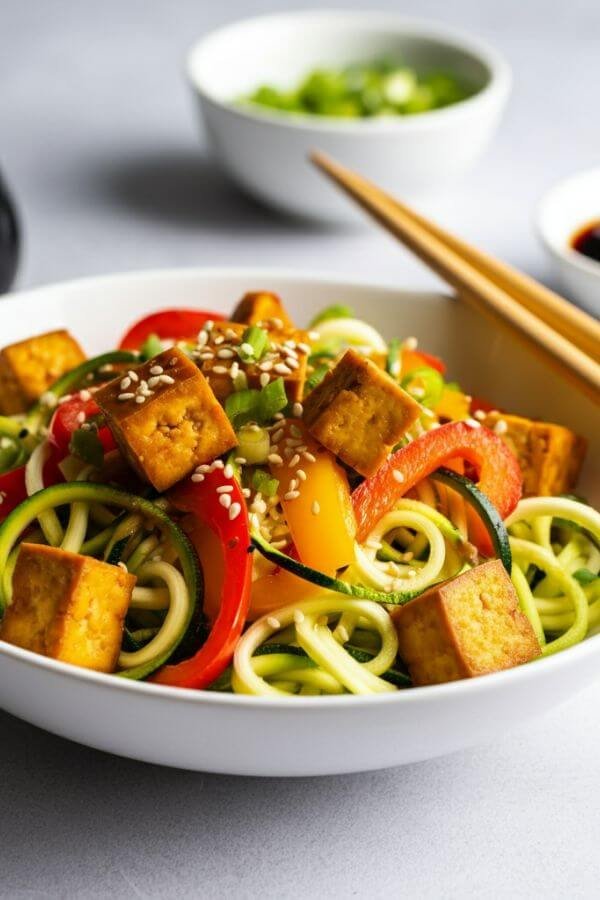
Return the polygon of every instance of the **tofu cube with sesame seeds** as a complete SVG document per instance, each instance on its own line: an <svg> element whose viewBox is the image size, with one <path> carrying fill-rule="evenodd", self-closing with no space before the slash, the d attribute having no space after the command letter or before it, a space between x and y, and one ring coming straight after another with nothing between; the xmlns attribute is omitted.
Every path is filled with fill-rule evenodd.
<svg viewBox="0 0 600 900"><path fill-rule="evenodd" d="M249 360L244 352L243 337L248 325L227 321L214 322L210 330L200 333L198 345L193 352L194 359L209 382L212 390L222 404L234 390L237 377L242 372L249 388L259 389L278 377L282 377L288 399L294 403L302 399L307 371L307 361L310 348L306 342L307 336L305 332L290 327L269 332L269 345L260 360Z"/></svg>
<svg viewBox="0 0 600 900"><path fill-rule="evenodd" d="M587 445L585 440L563 426L545 422L531 420L523 417L493 411L486 414L483 424L499 435L516 456L519 462L523 477L523 496L548 495L555 495L571 491L575 488L584 459Z"/></svg>
<svg viewBox="0 0 600 900"><path fill-rule="evenodd" d="M519 608L517 596L509 576L499 560L491 560L431 589L391 613L398 636L400 655L407 666L415 686L442 683L481 675L513 667L537 658L541 652L540 645L529 621Z"/></svg>
<svg viewBox="0 0 600 900"><path fill-rule="evenodd" d="M124 619L127 612L136 578L123 569L92 558L45 545L23 543L20 547L13 576L13 596L0 625L0 639L12 644L61 661L107 673L115 671L121 646Z"/></svg>
<svg viewBox="0 0 600 900"><path fill-rule="evenodd" d="M259 325L268 330L280 330L284 328L293 328L294 324L278 295L270 292L261 291L246 293L236 306L232 315L232 321L248 325Z"/></svg>
<svg viewBox="0 0 600 900"><path fill-rule="evenodd" d="M4 347L0 352L0 414L10 415L26 412L32 404L41 397L58 378L84 361L86 357L76 340L65 330L58 330L27 339Z"/></svg>
<svg viewBox="0 0 600 900"><path fill-rule="evenodd" d="M371 361L350 349L304 401L304 420L311 434L324 446L339 457L342 461L366 477L373 475L381 466L394 446L420 416L420 405Z"/></svg>
<svg viewBox="0 0 600 900"><path fill-rule="evenodd" d="M231 424L204 376L182 350L174 348L163 352L124 377L119 377L101 388L94 397L102 410L122 452L136 472L161 493L191 473L199 464L208 463L237 445L237 440Z"/></svg>

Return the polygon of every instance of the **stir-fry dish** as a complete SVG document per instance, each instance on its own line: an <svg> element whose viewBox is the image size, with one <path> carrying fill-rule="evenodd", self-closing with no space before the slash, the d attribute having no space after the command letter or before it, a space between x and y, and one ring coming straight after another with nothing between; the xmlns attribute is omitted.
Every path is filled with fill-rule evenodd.
<svg viewBox="0 0 600 900"><path fill-rule="evenodd" d="M562 425L526 419L469 394L447 378L443 361L419 348L415 337L386 338L346 307L330 306L303 330L294 324L277 294L262 292L245 294L227 321L221 314L179 308L151 314L130 328L117 349L88 360L68 331L54 331L6 346L0 354L0 639L57 660L101 672L173 686L267 696L373 694L473 677L528 663L574 645L600 626L600 514L574 494L586 442Z"/></svg>
<svg viewBox="0 0 600 900"><path fill-rule="evenodd" d="M335 117L348 119L412 115L450 106L473 95L474 90L449 71L434 71L419 73L412 67L396 62L380 60L369 63L352 65L341 68L318 68L309 73L293 89L284 89L271 85L262 85L240 102L254 104L279 112Z"/></svg>

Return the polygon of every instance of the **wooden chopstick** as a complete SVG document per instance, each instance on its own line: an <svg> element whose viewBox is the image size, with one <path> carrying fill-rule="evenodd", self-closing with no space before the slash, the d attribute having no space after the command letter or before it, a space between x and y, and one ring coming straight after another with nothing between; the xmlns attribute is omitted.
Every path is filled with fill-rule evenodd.
<svg viewBox="0 0 600 900"><path fill-rule="evenodd" d="M564 377L568 378L596 402L600 404L600 365L574 342L520 302L507 289L511 283L502 267L503 277L500 284L492 277L495 267L475 267L472 254L462 255L462 243L456 239L449 243L444 240L445 232L418 216L363 177L320 153L312 153L311 160L371 215L457 291L468 304L510 328L524 342L534 349ZM563 327L566 318L573 332L580 317L562 314L552 320ZM536 295L538 304L545 305L543 292Z"/></svg>

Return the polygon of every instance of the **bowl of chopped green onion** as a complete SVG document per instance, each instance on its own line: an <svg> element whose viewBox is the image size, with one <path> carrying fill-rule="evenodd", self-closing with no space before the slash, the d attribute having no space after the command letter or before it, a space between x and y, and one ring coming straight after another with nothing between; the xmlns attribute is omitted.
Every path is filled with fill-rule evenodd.
<svg viewBox="0 0 600 900"><path fill-rule="evenodd" d="M221 28L198 41L187 56L187 73L211 150L222 167L242 189L283 212L328 221L356 221L357 212L307 161L310 150L320 149L406 199L417 200L465 172L483 152L494 134L509 94L511 78L508 65L498 53L480 41L448 27L388 13L331 11L308 11L258 17Z"/></svg>

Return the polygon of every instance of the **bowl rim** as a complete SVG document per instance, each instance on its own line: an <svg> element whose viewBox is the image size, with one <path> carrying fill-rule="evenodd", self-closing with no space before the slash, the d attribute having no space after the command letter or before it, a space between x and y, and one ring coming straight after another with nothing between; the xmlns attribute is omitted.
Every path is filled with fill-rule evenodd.
<svg viewBox="0 0 600 900"><path fill-rule="evenodd" d="M48 672L70 681L90 683L102 689L128 692L156 700L167 699L188 703L230 707L292 710L319 709L325 710L372 706L436 702L449 698L469 697L487 693L522 680L543 678L545 673L576 665L597 652L600 657L600 632L559 653L539 658L528 664L474 678L374 695L350 695L284 698L252 696L164 686L142 681L133 681L120 676L93 671L48 658L0 640L0 658L12 659L30 668ZM307 272L293 268L261 266L245 267L188 267L124 271L57 282L20 290L0 305L0 319L2 308L9 308L30 298L38 298L47 292L65 291L64 303L71 301L70 293L95 286L110 286L111 281L123 283L148 279L198 278L206 280L240 276L246 277L265 276L294 280L304 284L315 283L349 286L364 290L391 291L452 299L451 295L441 291L407 287L402 288L392 283L379 283L329 272Z"/></svg>
<svg viewBox="0 0 600 900"><path fill-rule="evenodd" d="M549 208L560 192L571 189L576 184L589 178L596 179L600 185L600 166L595 166L572 173L554 182L540 197L536 206L534 220L537 234L542 243L560 262L600 280L600 263L591 260L574 250L568 243L554 239L550 234L547 228L547 222L550 217ZM585 227L586 220L582 220L579 227ZM578 230L576 226L571 233Z"/></svg>
<svg viewBox="0 0 600 900"><path fill-rule="evenodd" d="M428 130L446 121L459 120L491 102L504 102L512 85L511 68L505 57L485 41L469 33L437 21L390 12L325 8L266 14L236 20L204 34L189 47L184 59L184 74L193 91L206 103L242 120L304 131L339 134L360 135L386 134ZM258 106L237 106L234 100L221 100L204 86L196 71L197 62L208 44L218 38L226 38L229 31L266 22L305 21L311 19L351 20L358 26L364 21L402 34L408 32L469 54L478 59L489 72L489 82L472 96L443 108L408 116L397 116L349 119L303 113L280 113Z"/></svg>

